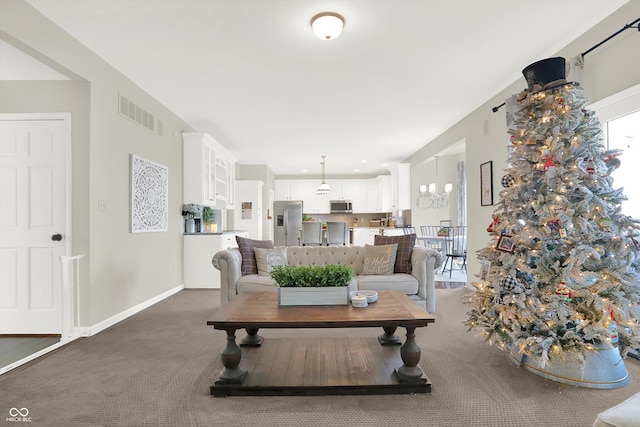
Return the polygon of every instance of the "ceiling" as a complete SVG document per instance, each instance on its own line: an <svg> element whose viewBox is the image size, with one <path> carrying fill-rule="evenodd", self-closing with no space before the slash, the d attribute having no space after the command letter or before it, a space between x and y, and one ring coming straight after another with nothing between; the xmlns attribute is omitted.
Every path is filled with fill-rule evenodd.
<svg viewBox="0 0 640 427"><path fill-rule="evenodd" d="M279 176L319 176L321 156L326 155L326 176L373 175L384 172L387 165L404 160L521 76L521 70L528 64L550 56L626 2L622 0L238 0L26 0L200 132L207 131L237 156L241 164L266 164ZM310 27L310 17L325 11L337 12L346 19L341 37L327 42L316 38Z"/></svg>

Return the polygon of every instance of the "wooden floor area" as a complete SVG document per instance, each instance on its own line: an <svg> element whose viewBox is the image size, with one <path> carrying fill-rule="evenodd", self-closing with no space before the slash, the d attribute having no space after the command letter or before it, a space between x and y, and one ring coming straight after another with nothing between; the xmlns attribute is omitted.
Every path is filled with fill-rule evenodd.
<svg viewBox="0 0 640 427"><path fill-rule="evenodd" d="M382 346L375 336L361 337L323 337L287 339L283 338L266 338L260 348L243 347L240 368L248 371L241 385L216 384L211 387L210 391L213 396L248 395L323 395L431 393L431 382L423 375L423 382L415 383L399 383L393 370L403 365L400 355L400 345Z"/></svg>

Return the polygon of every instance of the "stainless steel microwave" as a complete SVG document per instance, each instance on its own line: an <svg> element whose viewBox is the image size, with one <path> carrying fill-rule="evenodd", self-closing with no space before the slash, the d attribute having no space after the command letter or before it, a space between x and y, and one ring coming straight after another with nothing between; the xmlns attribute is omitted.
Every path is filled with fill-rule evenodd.
<svg viewBox="0 0 640 427"><path fill-rule="evenodd" d="M330 203L330 212L333 213L352 213L352 202L349 200L331 200Z"/></svg>

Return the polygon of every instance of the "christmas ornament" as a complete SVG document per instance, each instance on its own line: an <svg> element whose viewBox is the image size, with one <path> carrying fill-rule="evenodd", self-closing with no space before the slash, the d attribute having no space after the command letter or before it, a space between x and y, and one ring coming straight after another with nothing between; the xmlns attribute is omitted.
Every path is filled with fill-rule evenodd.
<svg viewBox="0 0 640 427"><path fill-rule="evenodd" d="M560 296L561 298L559 299L569 302L573 300L573 293L571 289L569 289L564 281L561 281L558 285L556 289L556 294Z"/></svg>
<svg viewBox="0 0 640 427"><path fill-rule="evenodd" d="M614 170L621 166L621 163L619 159L617 159L615 155L611 156L604 159L607 168L607 172L606 175L610 175Z"/></svg>
<svg viewBox="0 0 640 427"><path fill-rule="evenodd" d="M610 340L611 344L616 344L619 340L617 328L617 325L614 318L614 313L611 305L609 305L607 317L603 323L605 327L607 327L610 333Z"/></svg>
<svg viewBox="0 0 640 427"><path fill-rule="evenodd" d="M593 160L594 159L589 159L586 164L586 168L585 169L587 173L588 174L592 176L595 175L596 170L595 168L595 164Z"/></svg>
<svg viewBox="0 0 640 427"><path fill-rule="evenodd" d="M547 224L550 230L551 234L552 237L557 238L566 238L567 234L566 235L566 230L560 226L558 218L553 220L549 221L548 220Z"/></svg>
<svg viewBox="0 0 640 427"><path fill-rule="evenodd" d="M511 276L505 276L500 279L500 287L503 291L507 292L511 292L516 290L519 286L520 285L521 286L517 279Z"/></svg>
<svg viewBox="0 0 640 427"><path fill-rule="evenodd" d="M524 285L526 288L530 288L535 282L535 278L534 278L533 274L525 272L520 271L516 271L516 279L523 281L524 281Z"/></svg>
<svg viewBox="0 0 640 427"><path fill-rule="evenodd" d="M501 222L501 216L497 214L492 214L492 222L487 228L487 232L491 233L497 231L497 227Z"/></svg>
<svg viewBox="0 0 640 427"><path fill-rule="evenodd" d="M506 188L508 188L514 185L516 181L514 177L510 174L506 174L502 177L501 182L502 186Z"/></svg>
<svg viewBox="0 0 640 427"><path fill-rule="evenodd" d="M628 236L631 240L634 245L634 246L636 250L640 250L640 244L638 242L631 233L630 231Z"/></svg>
<svg viewBox="0 0 640 427"><path fill-rule="evenodd" d="M544 171L547 172L547 177L552 178L556 177L557 173L556 167L554 163L551 155L549 150L544 150L545 160L544 167Z"/></svg>
<svg viewBox="0 0 640 427"><path fill-rule="evenodd" d="M599 227L601 231L609 232L612 222L611 218L605 217L606 218L601 218L598 222Z"/></svg>

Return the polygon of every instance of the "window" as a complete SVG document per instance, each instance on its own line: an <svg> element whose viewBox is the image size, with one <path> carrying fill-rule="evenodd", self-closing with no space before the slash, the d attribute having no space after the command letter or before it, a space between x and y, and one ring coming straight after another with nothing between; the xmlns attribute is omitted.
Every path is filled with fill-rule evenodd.
<svg viewBox="0 0 640 427"><path fill-rule="evenodd" d="M640 170L637 166L640 156L640 85L638 85L619 93L611 96L588 107L590 109L595 110L604 130L604 142L607 148L611 150L618 149L623 150L619 157L620 167L614 169L611 174L614 188L623 188L623 194L629 199L622 203L622 213L640 220L640 186L636 185L640 178Z"/></svg>
<svg viewBox="0 0 640 427"><path fill-rule="evenodd" d="M622 202L622 212L635 218L640 218L640 186L636 185L639 180L640 176L637 163L640 159L640 111L639 111L617 118L606 123L606 142L609 150L618 149L622 150L620 157L620 166L611 173L614 180L614 188L624 187L623 191L628 200Z"/></svg>

